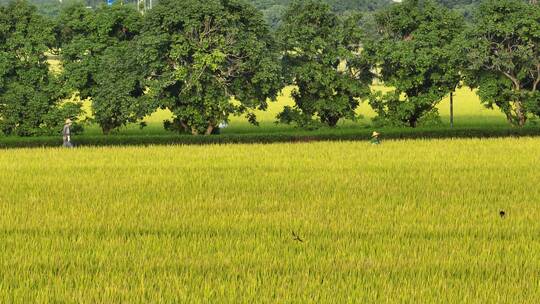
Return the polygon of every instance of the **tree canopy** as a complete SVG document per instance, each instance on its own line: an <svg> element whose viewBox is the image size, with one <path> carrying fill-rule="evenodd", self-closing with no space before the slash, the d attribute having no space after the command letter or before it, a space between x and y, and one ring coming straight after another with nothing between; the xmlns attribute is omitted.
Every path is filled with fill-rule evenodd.
<svg viewBox="0 0 540 304"><path fill-rule="evenodd" d="M46 53L54 43L54 36L51 23L37 13L36 8L23 1L16 1L5 7L0 7L0 129L5 134L14 134L22 136L38 135L60 133L61 126L66 118L75 118L80 112L81 104L71 103L62 103L61 99L65 96L57 77L50 72L47 60Z"/></svg>
<svg viewBox="0 0 540 304"><path fill-rule="evenodd" d="M140 34L142 26L142 17L134 7L121 5L105 6L90 11L80 4L75 4L62 11L58 22L57 29L60 52L63 60L65 84L84 99L91 98L92 104L93 119L100 125L104 133L108 133L126 124L135 122L155 110L143 97L144 93L142 69L136 58L134 39Z"/></svg>
<svg viewBox="0 0 540 304"><path fill-rule="evenodd" d="M526 3L518 0L486 0L480 7L474 25L467 34L468 45L465 53L470 64L468 70L468 84L474 87L478 87L478 94L485 105L489 107L496 105L503 111L511 123L520 126L524 125L529 114L540 115L540 6Z"/></svg>
<svg viewBox="0 0 540 304"><path fill-rule="evenodd" d="M175 117L173 125L178 129L195 134L210 134L223 121L227 121L231 114L247 114L250 121L256 123L255 115L248 110L259 108L264 110L267 106L267 98L274 99L282 87L278 50L268 27L259 11L243 1L231 0L163 0L154 9L149 12L145 20L145 29L139 47L140 57L146 68L150 95L160 102L161 106L171 110Z"/></svg>
<svg viewBox="0 0 540 304"><path fill-rule="evenodd" d="M342 19L332 12L329 6L318 1L302 0L293 3L286 12L283 22L277 33L282 45L284 74L287 78L289 83L295 86L292 95L295 102L295 107L285 107L284 111L278 116L281 122L289 123L293 122L301 126L307 127L313 125L315 116L321 123L334 127L341 118L356 119L355 111L359 103L358 98L368 96L371 82L370 66L363 59L360 55L361 41L361 32L359 26L360 16L354 16Z"/></svg>
<svg viewBox="0 0 540 304"><path fill-rule="evenodd" d="M371 98L370 104L378 115L377 120L382 123L396 125L404 124L414 127L424 118L438 116L436 105L442 100L444 96L453 91L459 83L461 66L457 65L458 46L457 39L464 29L464 21L459 15L441 6L430 0L406 0L402 3L394 5L377 13L375 20L376 26L375 36L368 40L365 46L365 52L374 65L378 66L379 78L388 86L395 89L390 92L377 94Z"/></svg>

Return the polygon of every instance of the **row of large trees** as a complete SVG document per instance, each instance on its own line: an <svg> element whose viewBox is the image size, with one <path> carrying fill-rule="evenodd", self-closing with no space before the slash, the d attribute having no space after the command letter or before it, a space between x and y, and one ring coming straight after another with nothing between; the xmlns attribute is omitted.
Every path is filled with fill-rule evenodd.
<svg viewBox="0 0 540 304"><path fill-rule="evenodd" d="M379 11L370 19L353 13L344 18L336 14L328 4L314 0L297 0L290 4L277 31L272 33L259 10L241 0L163 0L144 16L129 6L117 5L90 10L81 5L68 5L54 22L38 15L33 7L21 0L0 9L0 128L4 134L32 135L56 132L65 117L76 118L81 112L81 104L62 101L73 93L92 100L93 118L106 134L130 123L139 121L158 108L167 108L173 112L175 118L164 125L169 129L194 134L210 134L231 115L245 115L253 124L258 123L253 110L266 110L268 100L274 99L285 85L293 85L294 106L285 108L277 117L282 123L294 123L303 127L334 126L342 119L355 119L360 99L367 99L377 114L376 122L383 124L415 126L438 116L436 105L447 95L463 84L476 88L485 106L498 105L512 124L523 126L531 115L540 115L540 6L520 0L485 0L478 9L474 25L466 25L462 16L430 0L407 0ZM370 86L375 77L384 82L393 91L371 93ZM47 57L50 53L58 55L61 61L61 69L50 69Z"/></svg>

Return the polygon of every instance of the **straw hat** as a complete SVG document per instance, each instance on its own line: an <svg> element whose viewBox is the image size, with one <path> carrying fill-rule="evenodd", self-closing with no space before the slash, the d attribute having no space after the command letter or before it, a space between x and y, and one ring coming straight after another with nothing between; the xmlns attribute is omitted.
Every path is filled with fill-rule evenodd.
<svg viewBox="0 0 540 304"><path fill-rule="evenodd" d="M72 120L68 118L69 119L66 119L65 123L68 124L72 123Z"/></svg>
<svg viewBox="0 0 540 304"><path fill-rule="evenodd" d="M375 131L375 132L372 133L372 137L375 137L380 135L380 133L379 133Z"/></svg>

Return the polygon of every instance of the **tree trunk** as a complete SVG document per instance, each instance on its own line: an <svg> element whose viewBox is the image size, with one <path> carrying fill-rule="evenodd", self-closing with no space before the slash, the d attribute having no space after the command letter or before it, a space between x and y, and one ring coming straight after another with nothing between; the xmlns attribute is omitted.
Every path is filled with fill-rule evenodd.
<svg viewBox="0 0 540 304"><path fill-rule="evenodd" d="M527 120L527 118L526 114L523 110L522 102L520 101L514 101L515 110L509 109L508 111L504 111L505 114L508 122L513 126L522 127L524 126Z"/></svg>
<svg viewBox="0 0 540 304"><path fill-rule="evenodd" d="M527 118L525 108L524 110L522 101L517 98L518 99L514 101L515 110L514 125L521 127L525 125ZM521 90L522 87L518 79L510 74L502 72L506 75L506 76L510 78L514 84L514 92L519 93L517 94L519 97Z"/></svg>
<svg viewBox="0 0 540 304"><path fill-rule="evenodd" d="M525 110L524 110L522 101L517 98L518 99L514 101L517 124L519 127L523 127L525 124L527 119ZM521 84L520 86L518 82L515 87L515 91L519 93L520 93L521 88Z"/></svg>
<svg viewBox="0 0 540 304"><path fill-rule="evenodd" d="M188 126L184 121L180 120L179 122L181 126L184 130L184 132L187 132L185 133L189 132L190 128Z"/></svg>
<svg viewBox="0 0 540 304"><path fill-rule="evenodd" d="M511 113L511 111L504 111L505 114L508 122L510 125L514 125L514 122L513 117Z"/></svg>
<svg viewBox="0 0 540 304"><path fill-rule="evenodd" d="M110 135L110 134L112 130L113 129L107 126L102 126L102 133L105 135Z"/></svg>
<svg viewBox="0 0 540 304"><path fill-rule="evenodd" d="M454 113L453 92L451 92L450 95L450 127L453 128L454 126Z"/></svg>
<svg viewBox="0 0 540 304"><path fill-rule="evenodd" d="M331 116L329 118L328 116L326 123L331 127L335 127L337 124L340 118L339 117Z"/></svg>
<svg viewBox="0 0 540 304"><path fill-rule="evenodd" d="M517 123L519 127L523 127L525 125L527 118L527 117L524 111L523 106L521 101L515 101L516 111L515 109L516 113Z"/></svg>
<svg viewBox="0 0 540 304"><path fill-rule="evenodd" d="M415 117L411 118L408 121L410 127L412 128L416 128L417 126L418 119Z"/></svg>
<svg viewBox="0 0 540 304"><path fill-rule="evenodd" d="M211 135L213 130L214 130L215 126L213 124L209 124L205 132L205 135Z"/></svg>

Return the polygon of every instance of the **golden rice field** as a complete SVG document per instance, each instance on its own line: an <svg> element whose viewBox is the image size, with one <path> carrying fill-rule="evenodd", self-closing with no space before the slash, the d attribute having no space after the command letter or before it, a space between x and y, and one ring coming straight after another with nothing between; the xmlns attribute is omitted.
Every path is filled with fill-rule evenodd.
<svg viewBox="0 0 540 304"><path fill-rule="evenodd" d="M0 303L406 303L537 303L540 299L540 138L535 138L385 141L379 147L363 142L330 142L260 145L185 146L0 150ZM292 231L303 241L293 239Z"/></svg>

